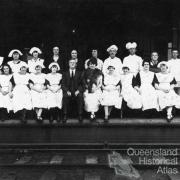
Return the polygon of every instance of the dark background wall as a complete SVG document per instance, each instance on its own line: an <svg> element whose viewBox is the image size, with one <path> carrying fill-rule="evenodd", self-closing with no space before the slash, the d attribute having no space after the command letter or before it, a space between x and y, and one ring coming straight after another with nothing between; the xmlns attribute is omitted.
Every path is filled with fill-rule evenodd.
<svg viewBox="0 0 180 180"><path fill-rule="evenodd" d="M107 57L106 49L110 44L117 44L120 50L118 55L122 58L127 54L125 47L126 42L131 41L136 41L138 44L138 53L145 58L149 58L151 50L155 50L159 51L162 59L167 59L167 46L168 42L173 41L173 28L178 26L178 22L176 25L178 14L178 1L174 1L166 0L162 1L132 0L84 0L43 0L9 0L0 2L0 20L1 24L0 29L0 56L7 56L7 53L13 48L18 48L24 51L26 51L33 46L38 46L43 50L45 58L47 53L51 53L52 46L56 45L59 46L62 58L65 59L69 58L70 52L74 48L78 50L80 56L83 60L90 56L90 50L93 48L98 48L100 52L100 57L103 59Z"/></svg>

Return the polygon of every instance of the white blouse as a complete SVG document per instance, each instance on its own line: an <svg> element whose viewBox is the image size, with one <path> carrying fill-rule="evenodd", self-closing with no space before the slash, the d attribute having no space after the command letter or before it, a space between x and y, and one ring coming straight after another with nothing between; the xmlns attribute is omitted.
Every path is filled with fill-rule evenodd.
<svg viewBox="0 0 180 180"><path fill-rule="evenodd" d="M37 64L41 64L43 68L44 66L44 59L42 59L38 58L37 60L31 59L32 60L28 60L28 65L30 74L31 73L35 73L36 72L35 68Z"/></svg>
<svg viewBox="0 0 180 180"><path fill-rule="evenodd" d="M27 66L26 62L22 61L19 60L17 63L14 63L13 59L12 61L9 61L8 64L11 68L13 73L18 73L20 71L20 67L24 66L23 65Z"/></svg>

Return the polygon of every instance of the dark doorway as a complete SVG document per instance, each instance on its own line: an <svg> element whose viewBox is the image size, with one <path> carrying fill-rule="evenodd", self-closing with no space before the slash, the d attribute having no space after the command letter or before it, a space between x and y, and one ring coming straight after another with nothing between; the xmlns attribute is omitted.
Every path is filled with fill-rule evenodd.
<svg viewBox="0 0 180 180"><path fill-rule="evenodd" d="M0 33L0 52L3 56L7 56L8 51L13 48L21 48L19 49L29 48L35 46L42 48L45 56L50 53L53 46L55 45L59 46L62 55L64 59L69 58L70 52L74 48L78 50L81 59L85 59L90 56L90 50L93 48L98 48L100 52L100 56L103 60L107 56L106 49L110 44L115 44L119 46L120 50L118 55L122 58L127 54L125 47L126 42L131 41L136 41L138 44L138 53L145 58L149 58L151 50L156 50L160 52L160 56L162 59L167 58L167 43L172 40L172 36L173 18L172 14L174 5L171 1L148 1L142 0L138 1L132 0L124 1L126 0L96 0L98 1L92 0L78 1L74 0L60 1L56 0L52 1L44 0L26 0L12 1L8 0L1 4L0 9L1 30Z"/></svg>

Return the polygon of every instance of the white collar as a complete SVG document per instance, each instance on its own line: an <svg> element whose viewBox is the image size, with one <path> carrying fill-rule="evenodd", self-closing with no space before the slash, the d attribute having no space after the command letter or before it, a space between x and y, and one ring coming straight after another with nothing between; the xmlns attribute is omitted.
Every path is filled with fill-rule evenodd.
<svg viewBox="0 0 180 180"><path fill-rule="evenodd" d="M129 55L130 57L137 56L136 54L131 55L130 53Z"/></svg>
<svg viewBox="0 0 180 180"><path fill-rule="evenodd" d="M22 61L18 60L16 62L13 60L12 59L13 64L18 64Z"/></svg>
<svg viewBox="0 0 180 180"><path fill-rule="evenodd" d="M77 70L75 69L69 69L70 72L75 72Z"/></svg>
<svg viewBox="0 0 180 180"><path fill-rule="evenodd" d="M59 59L59 55L53 55L53 59L54 57L58 57Z"/></svg>
<svg viewBox="0 0 180 180"><path fill-rule="evenodd" d="M116 56L113 58L112 59L109 55L109 60L116 60L118 58Z"/></svg>

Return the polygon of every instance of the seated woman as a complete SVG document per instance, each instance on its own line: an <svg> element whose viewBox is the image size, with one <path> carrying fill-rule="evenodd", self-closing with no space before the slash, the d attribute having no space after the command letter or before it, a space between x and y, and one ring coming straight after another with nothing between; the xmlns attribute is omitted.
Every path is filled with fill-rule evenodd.
<svg viewBox="0 0 180 180"><path fill-rule="evenodd" d="M11 83L13 88L11 96L12 98L13 110L15 113L19 111L21 111L22 115L21 120L22 118L22 123L26 123L26 110L31 110L32 108L32 104L30 90L28 86L29 86L30 75L27 72L27 67L28 69L27 63L26 65L22 65L22 67L20 67L19 73L15 73L12 77L11 79Z"/></svg>
<svg viewBox="0 0 180 180"><path fill-rule="evenodd" d="M12 76L12 72L10 66L8 64L4 64L6 65L3 65L2 70L2 74L0 76L0 105L1 115L1 119L3 120L7 117L7 113L12 110L12 103L10 97L11 93L10 88L11 87L10 84L10 80Z"/></svg>
<svg viewBox="0 0 180 180"><path fill-rule="evenodd" d="M129 67L125 65L124 65L122 69L123 71L123 73L120 78L121 85L122 89L121 90L121 94L124 100L127 104L127 106L131 109L141 109L142 107L142 103L140 94L133 88L135 80L134 74L129 72Z"/></svg>
<svg viewBox="0 0 180 180"><path fill-rule="evenodd" d="M30 86L31 90L32 102L33 108L35 109L37 121L38 123L42 123L43 121L41 120L43 120L41 116L42 114L43 108L47 108L46 92L46 88L45 84L46 80L46 76L43 72L42 74L42 69L43 67L41 63L37 63L35 67L35 71L37 72L31 74L30 80Z"/></svg>
<svg viewBox="0 0 180 180"><path fill-rule="evenodd" d="M52 72L46 75L47 85L47 107L50 111L50 123L52 123L54 119L55 117L58 123L59 121L60 123L60 114L59 110L62 109L62 91L61 86L62 74L56 72L60 70L60 69L59 65L56 63L54 62L49 65L49 68L51 71Z"/></svg>
<svg viewBox="0 0 180 180"><path fill-rule="evenodd" d="M85 90L89 89L88 88L89 83L94 70L96 69L97 63L97 59L92 57L92 59L91 57L87 64L88 68L84 71L83 76L83 85Z"/></svg>
<svg viewBox="0 0 180 180"><path fill-rule="evenodd" d="M114 69L115 71L115 67L113 66L108 66L108 72L109 73L105 74L102 88L103 90L102 99L102 103L101 103L104 107L105 115L104 119L105 123L107 123L113 106L116 108L121 109L122 99L120 92L120 76L115 74Z"/></svg>
<svg viewBox="0 0 180 180"><path fill-rule="evenodd" d="M153 85L155 84L153 83L157 81L157 79L154 73L150 71L149 72L150 65L149 61L143 61L143 70L137 74L136 79L136 84L134 88L138 91L141 96L142 104L142 110L156 109L158 112L159 108L158 101L156 91Z"/></svg>
<svg viewBox="0 0 180 180"><path fill-rule="evenodd" d="M162 71L156 74L157 78L157 82L155 83L155 87L157 90L158 99L159 105L160 110L166 109L167 113L167 120L169 123L173 119L172 110L175 105L176 108L180 108L180 96L175 93L174 88L176 84L176 82L174 76L170 73L168 71L168 66L167 62L164 61L160 62L158 66L159 66L161 70Z"/></svg>
<svg viewBox="0 0 180 180"><path fill-rule="evenodd" d="M95 120L96 117L95 114L99 109L99 106L101 102L102 94L101 88L102 86L102 72L100 71L101 70L95 69L92 74L92 75L89 80L88 85L88 87L84 93L84 97L85 109L86 111L91 113L90 118L91 120Z"/></svg>

